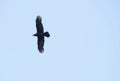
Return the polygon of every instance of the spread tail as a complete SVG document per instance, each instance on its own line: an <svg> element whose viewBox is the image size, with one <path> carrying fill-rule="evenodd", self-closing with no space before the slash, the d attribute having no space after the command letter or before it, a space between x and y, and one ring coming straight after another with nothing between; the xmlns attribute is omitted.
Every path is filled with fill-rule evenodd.
<svg viewBox="0 0 120 81"><path fill-rule="evenodd" d="M49 37L50 37L50 36L49 32L45 32L44 35L44 36Z"/></svg>

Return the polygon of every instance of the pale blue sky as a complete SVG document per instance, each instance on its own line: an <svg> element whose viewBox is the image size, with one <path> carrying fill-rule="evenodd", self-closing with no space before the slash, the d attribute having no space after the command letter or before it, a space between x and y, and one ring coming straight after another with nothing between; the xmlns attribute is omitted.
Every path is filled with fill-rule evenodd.
<svg viewBox="0 0 120 81"><path fill-rule="evenodd" d="M0 0L0 38L1 36L0 45L0 81L120 81L120 0ZM31 35L36 32L35 23L35 19L37 15L42 16L44 28L51 33L51 37L46 39L45 46L45 52L42 54L38 53L37 46L36 38Z"/></svg>

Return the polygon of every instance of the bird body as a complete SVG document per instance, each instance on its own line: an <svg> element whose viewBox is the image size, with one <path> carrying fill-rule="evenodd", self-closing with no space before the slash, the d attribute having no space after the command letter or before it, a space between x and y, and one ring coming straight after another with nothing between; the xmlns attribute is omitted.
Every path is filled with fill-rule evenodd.
<svg viewBox="0 0 120 81"><path fill-rule="evenodd" d="M33 34L33 36L35 36L39 39L37 40L38 44L38 49L40 53L41 51L41 54L44 50L44 42L45 38L43 37L50 37L49 31L48 33L47 30L44 34L44 29L41 21L42 21L41 17L39 16L37 16L36 21L36 25L37 33Z"/></svg>
<svg viewBox="0 0 120 81"><path fill-rule="evenodd" d="M41 38L45 36L45 37L49 37L51 35L47 32L43 33L36 33L32 35L34 36L41 37Z"/></svg>

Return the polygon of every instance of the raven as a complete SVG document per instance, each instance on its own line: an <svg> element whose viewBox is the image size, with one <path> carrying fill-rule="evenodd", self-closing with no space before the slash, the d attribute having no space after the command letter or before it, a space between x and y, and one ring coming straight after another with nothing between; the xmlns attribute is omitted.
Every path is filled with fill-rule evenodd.
<svg viewBox="0 0 120 81"><path fill-rule="evenodd" d="M47 36L45 37L50 37L50 36L49 32L46 31L45 33L44 30L42 22L42 18L39 16L37 16L36 21L36 25L37 33L33 34L34 37L35 35L38 39L37 38L38 49L40 53L44 52L44 42L45 38L43 37Z"/></svg>

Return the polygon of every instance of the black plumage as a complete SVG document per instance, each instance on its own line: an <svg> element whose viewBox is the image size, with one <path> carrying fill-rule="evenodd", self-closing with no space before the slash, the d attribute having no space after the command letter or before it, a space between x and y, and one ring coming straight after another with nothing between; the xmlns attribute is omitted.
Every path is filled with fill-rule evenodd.
<svg viewBox="0 0 120 81"><path fill-rule="evenodd" d="M36 25L37 33L33 34L33 36L36 36L38 38L37 41L39 53L40 51L41 53L44 52L44 44L45 38L43 37L50 37L50 36L49 32L46 31L45 33L44 30L41 17L39 16L37 16L36 21Z"/></svg>

